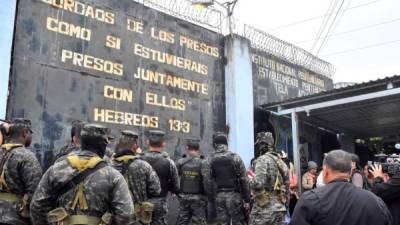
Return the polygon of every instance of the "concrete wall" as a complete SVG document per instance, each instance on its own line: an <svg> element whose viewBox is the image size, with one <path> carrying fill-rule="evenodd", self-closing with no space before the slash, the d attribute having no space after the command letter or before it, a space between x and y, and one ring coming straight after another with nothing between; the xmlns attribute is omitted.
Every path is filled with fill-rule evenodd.
<svg viewBox="0 0 400 225"><path fill-rule="evenodd" d="M254 122L253 101L253 91L252 68L250 53L250 42L245 38L235 35L230 35L225 38L225 55L227 62L225 66L225 85L226 107L226 120L230 131L229 136L230 150L241 155L247 167L250 163L250 161L254 156Z"/></svg>

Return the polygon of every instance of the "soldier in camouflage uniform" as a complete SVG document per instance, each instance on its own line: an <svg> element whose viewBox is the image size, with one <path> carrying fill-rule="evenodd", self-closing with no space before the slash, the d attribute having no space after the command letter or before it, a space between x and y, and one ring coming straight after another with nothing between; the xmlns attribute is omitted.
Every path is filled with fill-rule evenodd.
<svg viewBox="0 0 400 225"><path fill-rule="evenodd" d="M103 224L115 224L120 225L133 224L133 213L134 209L132 201L129 197L129 188L123 176L116 170L106 164L102 158L104 155L108 140L107 136L108 132L104 126L92 124L86 124L82 130L81 137L81 150L71 153L63 160L55 164L47 170L40 182L31 202L31 218L33 223L39 225L55 224L59 225L78 224L96 225Z"/></svg>
<svg viewBox="0 0 400 225"><path fill-rule="evenodd" d="M215 152L206 161L206 175L205 177L207 185L216 185L212 188L216 191L217 223L219 225L241 225L246 224L245 215L242 208L248 210L250 205L250 194L248 182L246 174L246 169L242 160L239 155L233 153L228 150L228 144L227 137L224 133L218 132L213 137L213 141Z"/></svg>
<svg viewBox="0 0 400 225"><path fill-rule="evenodd" d="M254 177L250 178L250 188L254 190L254 194L255 202L251 212L249 225L270 225L283 224L286 212L286 205L288 204L289 182L289 172L286 165L274 147L274 140L271 132L262 132L257 134L256 148L262 155L255 161L255 173Z"/></svg>
<svg viewBox="0 0 400 225"><path fill-rule="evenodd" d="M177 194L180 186L179 181L178 173L175 164L164 151L164 140L165 132L158 130L150 130L149 133L148 140L146 141L149 147L149 151L144 154L142 158L150 164L153 168L157 174L160 180L161 187L161 191L160 195L155 196L151 194L150 202L154 204L153 218L151 224L154 225L167 225L167 213L168 215L167 198L168 192L173 194Z"/></svg>
<svg viewBox="0 0 400 225"><path fill-rule="evenodd" d="M33 153L26 148L30 145L32 139L31 122L25 119L15 119L12 123L9 132L9 143L2 145L0 151L0 224L12 224L25 225L30 224L29 219L29 203L42 175L42 171L39 162Z"/></svg>
<svg viewBox="0 0 400 225"><path fill-rule="evenodd" d="M82 121L76 120L72 122L71 135L71 140L69 144L65 146L63 146L55 156L54 159L55 163L56 162L60 161L58 159L62 160L62 159L66 157L63 157L74 151L78 151L80 149L81 145L81 131L84 125L84 124Z"/></svg>
<svg viewBox="0 0 400 225"><path fill-rule="evenodd" d="M136 224L148 224L151 222L152 210L152 204L148 202L149 196L156 196L160 194L161 188L158 176L150 165L145 161L140 159L140 157L136 155L136 150L139 149L138 142L138 134L132 131L126 130L121 132L121 137L117 146L112 163L115 168L122 173L127 181L132 197L134 203Z"/></svg>
<svg viewBox="0 0 400 225"><path fill-rule="evenodd" d="M180 208L176 225L186 225L190 224L197 225L207 225L206 218L207 199L206 194L209 195L210 191L210 187L208 186L203 178L206 172L204 160L200 153L200 149L199 140L187 139L186 155L182 159L178 160L177 165L178 172L180 176L181 186L179 194Z"/></svg>

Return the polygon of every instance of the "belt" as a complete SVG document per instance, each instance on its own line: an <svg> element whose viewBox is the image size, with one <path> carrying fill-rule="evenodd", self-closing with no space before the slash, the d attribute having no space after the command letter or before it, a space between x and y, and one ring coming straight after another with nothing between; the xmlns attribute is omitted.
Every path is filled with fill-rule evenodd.
<svg viewBox="0 0 400 225"><path fill-rule="evenodd" d="M4 192L0 192L0 200L1 200L13 203L22 203L23 201L21 196L11 193Z"/></svg>
<svg viewBox="0 0 400 225"><path fill-rule="evenodd" d="M82 215L73 215L68 217L68 224L71 225L79 225L83 224L88 225L99 225L101 221L101 219L97 217Z"/></svg>

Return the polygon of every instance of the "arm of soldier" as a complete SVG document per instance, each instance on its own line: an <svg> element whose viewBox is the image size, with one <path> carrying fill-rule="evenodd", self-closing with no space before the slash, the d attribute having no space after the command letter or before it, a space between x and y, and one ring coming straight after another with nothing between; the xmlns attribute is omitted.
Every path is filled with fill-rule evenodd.
<svg viewBox="0 0 400 225"><path fill-rule="evenodd" d="M268 182L267 177L268 179L269 163L264 160L261 159L263 158L258 158L256 163L255 170L255 175L252 179L251 178L249 183L251 189L255 189L258 190L263 188Z"/></svg>
<svg viewBox="0 0 400 225"><path fill-rule="evenodd" d="M251 199L249 182L247 176L246 172L246 168L242 159L237 155L234 156L234 161L239 174L238 173L238 178L240 182L242 194L242 196L245 202L250 202Z"/></svg>
<svg viewBox="0 0 400 225"><path fill-rule="evenodd" d="M113 180L114 186L111 194L112 198L111 203L111 207L110 209L113 216L112 220L114 224L118 225L133 224L133 216L134 208L132 200L129 196L129 189L127 184L125 180L121 174L116 171Z"/></svg>
<svg viewBox="0 0 400 225"><path fill-rule="evenodd" d="M289 188L290 184L290 180L289 173L290 175L289 167L283 162L285 161L280 160L279 163L280 172L283 179L283 183L285 186L285 187Z"/></svg>
<svg viewBox="0 0 400 225"><path fill-rule="evenodd" d="M47 216L48 212L55 208L56 196L54 192L54 187L52 187L52 183L50 179L53 173L53 169L51 166L46 172L43 176L38 185L36 191L35 191L30 204L30 215L33 225L46 225L48 224L47 220Z"/></svg>
<svg viewBox="0 0 400 225"><path fill-rule="evenodd" d="M161 191L161 187L160 182L158 176L154 170L150 165L146 163L147 176L148 186L148 193L155 196L159 195Z"/></svg>
<svg viewBox="0 0 400 225"><path fill-rule="evenodd" d="M170 167L171 181L171 189L170 191L174 194L178 194L180 189L180 184L178 172L175 163L170 159L169 158L170 163Z"/></svg>
<svg viewBox="0 0 400 225"><path fill-rule="evenodd" d="M212 197L212 185L210 185L207 177L209 172L208 167L207 169L207 164L206 160L203 160L202 162L201 169L201 173L203 180L202 178L203 185L203 189L205 193L205 194L208 198Z"/></svg>
<svg viewBox="0 0 400 225"><path fill-rule="evenodd" d="M36 157L33 153L29 152L30 153L24 155L25 159L23 160L19 166L21 169L21 175L26 189L25 190L28 197L28 207L30 202L30 201L36 189L37 188L42 176L42 170L40 165Z"/></svg>
<svg viewBox="0 0 400 225"><path fill-rule="evenodd" d="M314 221L313 221L318 214L318 210L320 207L320 203L318 199L313 192L307 192L302 195L300 199L297 203L291 220L290 225L310 225L315 224Z"/></svg>
<svg viewBox="0 0 400 225"><path fill-rule="evenodd" d="M215 200L214 183L212 177L211 167L211 163L210 158L206 158L203 162L202 171L204 187L205 186L208 188L203 190L208 191L209 191L208 196L209 201L213 201Z"/></svg>

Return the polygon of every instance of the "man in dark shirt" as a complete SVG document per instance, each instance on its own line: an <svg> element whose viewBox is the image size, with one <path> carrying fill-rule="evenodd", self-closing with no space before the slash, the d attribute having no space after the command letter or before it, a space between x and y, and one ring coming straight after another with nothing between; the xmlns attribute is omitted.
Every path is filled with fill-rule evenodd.
<svg viewBox="0 0 400 225"><path fill-rule="evenodd" d="M351 155L342 150L335 150L328 153L323 163L323 178L325 186L304 193L297 204L290 225L382 225L390 225L392 219L389 211L383 201L372 193L361 189L348 182L351 170Z"/></svg>
<svg viewBox="0 0 400 225"><path fill-rule="evenodd" d="M374 183L371 189L371 191L381 198L385 202L387 206L390 211L393 218L392 223L394 225L400 225L400 174L392 174L389 181L386 184L383 180L383 175L382 166L373 165L371 172L374 177Z"/></svg>

